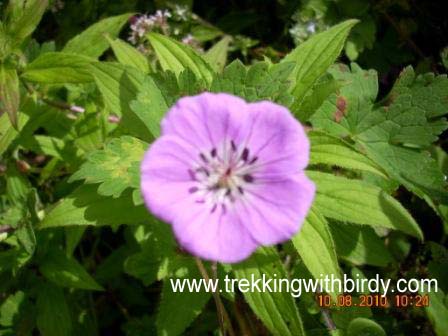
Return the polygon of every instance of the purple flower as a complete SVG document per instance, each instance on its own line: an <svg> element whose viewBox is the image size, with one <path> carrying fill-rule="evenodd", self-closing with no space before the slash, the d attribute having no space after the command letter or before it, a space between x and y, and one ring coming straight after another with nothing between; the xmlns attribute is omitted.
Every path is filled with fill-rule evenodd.
<svg viewBox="0 0 448 336"><path fill-rule="evenodd" d="M302 126L297 122L286 108L267 101L247 103L240 98L227 94L203 93L197 96L181 98L162 121L162 136L150 146L141 165L141 188L146 205L154 214L172 225L176 237L181 246L192 254L205 259L229 263L244 260L259 246L279 243L289 239L298 231L311 205L315 191L315 185L303 174L309 158L309 143Z"/></svg>

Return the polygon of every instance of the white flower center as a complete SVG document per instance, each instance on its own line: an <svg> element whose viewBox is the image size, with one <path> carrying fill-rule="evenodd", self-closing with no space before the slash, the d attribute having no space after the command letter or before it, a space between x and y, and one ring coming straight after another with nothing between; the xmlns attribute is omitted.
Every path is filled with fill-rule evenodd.
<svg viewBox="0 0 448 336"><path fill-rule="evenodd" d="M209 151L204 151L199 153L199 159L194 168L189 171L191 177L194 184L188 191L195 196L198 203L205 203L211 206L211 211L214 212L220 205L225 212L227 204L235 202L237 198L243 197L245 188L250 184L255 182L253 174L254 168L254 164L259 158L252 155L247 147L237 146L232 139L229 143L218 146L222 149L213 148Z"/></svg>

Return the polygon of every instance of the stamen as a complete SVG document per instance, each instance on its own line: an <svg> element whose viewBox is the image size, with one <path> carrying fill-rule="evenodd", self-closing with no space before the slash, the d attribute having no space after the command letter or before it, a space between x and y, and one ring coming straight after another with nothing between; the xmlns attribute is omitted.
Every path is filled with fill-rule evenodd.
<svg viewBox="0 0 448 336"><path fill-rule="evenodd" d="M211 157L214 157L212 158L216 157L217 152L216 148L213 148L210 153Z"/></svg>
<svg viewBox="0 0 448 336"><path fill-rule="evenodd" d="M258 160L258 157L256 156L254 157L250 160L248 164L250 165L254 163Z"/></svg>
<svg viewBox="0 0 448 336"><path fill-rule="evenodd" d="M243 174L243 180L248 183L252 183L254 180L253 176L249 174L245 174L244 176Z"/></svg>
<svg viewBox="0 0 448 336"><path fill-rule="evenodd" d="M189 194L190 193L194 193L198 191L199 189L196 187L192 187L188 189Z"/></svg>
<svg viewBox="0 0 448 336"><path fill-rule="evenodd" d="M200 153L199 155L202 161L204 161L204 163L208 163L208 159L206 157L203 153Z"/></svg>
<svg viewBox="0 0 448 336"><path fill-rule="evenodd" d="M214 213L217 207L217 204L214 204L211 210L211 213Z"/></svg>
<svg viewBox="0 0 448 336"><path fill-rule="evenodd" d="M243 153L242 151L242 155L241 157L243 161L247 161L247 160L249 156L249 152L248 148L244 148Z"/></svg>
<svg viewBox="0 0 448 336"><path fill-rule="evenodd" d="M234 151L236 151L236 146L233 140L231 140L231 149Z"/></svg>
<svg viewBox="0 0 448 336"><path fill-rule="evenodd" d="M242 187L238 186L237 188L240 194L243 195L244 193L244 191Z"/></svg>

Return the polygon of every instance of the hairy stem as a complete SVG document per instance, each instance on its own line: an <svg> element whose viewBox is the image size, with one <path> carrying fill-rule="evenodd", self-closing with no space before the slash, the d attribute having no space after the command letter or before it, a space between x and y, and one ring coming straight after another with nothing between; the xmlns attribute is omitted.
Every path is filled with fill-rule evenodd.
<svg viewBox="0 0 448 336"><path fill-rule="evenodd" d="M229 316L226 311L218 292L213 292L212 294L214 299L217 310L218 318L219 323L222 335L225 336L227 330L229 335L230 336L235 336L235 335ZM195 257L195 261L202 276L206 282L210 282L210 278L204 265L201 259ZM216 282L217 274L217 266L215 262L212 266L213 278Z"/></svg>

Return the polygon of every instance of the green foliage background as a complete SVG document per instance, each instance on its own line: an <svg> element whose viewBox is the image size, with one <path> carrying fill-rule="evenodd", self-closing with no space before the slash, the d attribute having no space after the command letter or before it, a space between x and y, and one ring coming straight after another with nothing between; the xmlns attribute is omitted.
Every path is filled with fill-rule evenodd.
<svg viewBox="0 0 448 336"><path fill-rule="evenodd" d="M355 307L323 309L316 304L315 293L304 293L296 300L287 293L222 293L222 300L236 335L448 335L448 216L446 115L448 111L448 24L441 3L405 0L359 1L355 0L233 1L136 1L15 0L0 2L0 330L0 335L218 335L220 330L212 293L172 293L169 279L202 278L195 260L178 247L169 228L146 211L139 190L139 164L146 147L160 135L159 121L178 98L204 91L228 92L252 101L267 99L286 106L309 130L311 161L306 173L317 185L317 197L300 233L281 246L260 248L251 258L237 265L204 265L207 272L220 278L281 277L312 279L328 274L373 277L378 273L383 279L437 278L439 293L413 293L429 296L429 307L381 308ZM158 9L170 11L170 17L133 39L127 40L141 13L154 14Z"/></svg>

